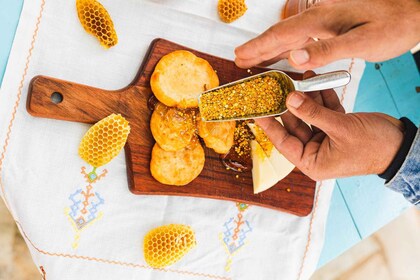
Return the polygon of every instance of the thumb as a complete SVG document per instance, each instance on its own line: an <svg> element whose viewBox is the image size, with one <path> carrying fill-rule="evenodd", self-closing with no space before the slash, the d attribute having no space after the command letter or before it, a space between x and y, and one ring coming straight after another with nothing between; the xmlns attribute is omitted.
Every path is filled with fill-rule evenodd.
<svg viewBox="0 0 420 280"><path fill-rule="evenodd" d="M290 51L289 58L289 63L295 68L304 70L317 68L323 66L340 59L355 57L363 57L363 50L362 41L359 36L364 29L365 28L358 28L357 30L353 30L339 36L327 39L312 42L306 45L301 49Z"/></svg>
<svg viewBox="0 0 420 280"><path fill-rule="evenodd" d="M307 95L296 91L289 94L286 101L287 107L292 114L309 124L317 127L323 131L328 134L335 132L344 124L343 119L345 115L342 113L331 110L319 104Z"/></svg>

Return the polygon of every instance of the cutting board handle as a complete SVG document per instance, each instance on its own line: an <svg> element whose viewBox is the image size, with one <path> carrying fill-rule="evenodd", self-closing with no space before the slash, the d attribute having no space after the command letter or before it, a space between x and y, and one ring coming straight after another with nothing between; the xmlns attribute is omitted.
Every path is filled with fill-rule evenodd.
<svg viewBox="0 0 420 280"><path fill-rule="evenodd" d="M109 91L66 81L44 76L37 76L32 79L29 88L27 103L27 111L32 115L37 117L50 118L77 122L90 123L94 123L104 118L112 113L123 113L126 106L127 98L130 93L123 90Z"/></svg>

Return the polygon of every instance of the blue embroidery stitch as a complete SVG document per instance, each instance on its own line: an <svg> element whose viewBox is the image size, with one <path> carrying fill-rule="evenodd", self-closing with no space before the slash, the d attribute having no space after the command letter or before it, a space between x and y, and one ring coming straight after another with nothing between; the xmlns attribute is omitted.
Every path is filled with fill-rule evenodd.
<svg viewBox="0 0 420 280"><path fill-rule="evenodd" d="M238 211L236 219L233 217L229 218L224 224L223 226L225 229L219 236L226 251L228 255L228 258L225 266L225 270L229 271L231 267L233 255L237 253L246 243L245 243L248 233L252 232L252 228L250 224L247 220L243 220L243 213L248 207L248 205L244 203L236 203Z"/></svg>

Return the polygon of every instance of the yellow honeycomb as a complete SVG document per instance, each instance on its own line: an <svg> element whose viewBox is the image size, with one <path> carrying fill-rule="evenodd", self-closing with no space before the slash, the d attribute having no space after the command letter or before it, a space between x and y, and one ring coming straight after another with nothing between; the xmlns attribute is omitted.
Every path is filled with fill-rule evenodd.
<svg viewBox="0 0 420 280"><path fill-rule="evenodd" d="M179 224L170 224L168 225L160 226L148 232L144 238L144 256L146 261L151 267L158 268L162 268L171 265L178 261L191 249L196 245L195 234L190 226Z"/></svg>
<svg viewBox="0 0 420 280"><path fill-rule="evenodd" d="M89 164L96 168L104 165L111 161L116 156L117 156L125 144L130 131L130 127L128 121L118 114L111 114L111 115L103 119L91 127L84 136L79 146L79 156Z"/></svg>
<svg viewBox="0 0 420 280"><path fill-rule="evenodd" d="M105 8L98 1L94 0L76 0L76 6L78 14L79 19L82 25L87 32L95 36L105 48L110 48L118 43L118 38L114 26L113 22L109 14Z"/></svg>
<svg viewBox="0 0 420 280"><path fill-rule="evenodd" d="M230 23L236 20L245 14L247 7L245 3L245 0L219 0L218 3L218 10L219 16L223 22Z"/></svg>

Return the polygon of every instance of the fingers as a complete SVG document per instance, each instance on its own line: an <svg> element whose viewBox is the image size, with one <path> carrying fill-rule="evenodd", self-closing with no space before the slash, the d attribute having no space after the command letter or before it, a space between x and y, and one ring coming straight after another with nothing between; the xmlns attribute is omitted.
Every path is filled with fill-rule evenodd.
<svg viewBox="0 0 420 280"><path fill-rule="evenodd" d="M311 138L313 134L312 131L306 123L296 117L291 113L289 112L284 113L286 114L281 115L281 119L286 130L292 135L298 138L304 144L306 144Z"/></svg>
<svg viewBox="0 0 420 280"><path fill-rule="evenodd" d="M278 23L267 30L263 33L257 37L236 48L235 51L236 59L235 57L235 62L238 67L245 68L251 67L259 64L264 61L270 60L280 54L283 53L281 45L285 43L284 41L283 43L275 30L277 30Z"/></svg>
<svg viewBox="0 0 420 280"><path fill-rule="evenodd" d="M236 48L235 53L236 57L235 62L240 68L247 68L275 58L283 53L292 52L288 59L292 62L292 66L299 66L299 69L309 69L306 66L317 63L321 63L323 59L318 59L314 47L319 46L314 43L312 38L318 38L327 39L338 35L341 29L346 29L346 26L352 23L354 15L350 14L345 7L330 7L309 9L304 12L284 20L274 25L257 37ZM343 12L346 16L345 23L342 23L343 19Z"/></svg>
<svg viewBox="0 0 420 280"><path fill-rule="evenodd" d="M364 36L363 33L365 29L362 25L339 36L314 42L307 45L303 48L290 51L289 56L289 62L294 68L303 70L307 69L311 69L323 66L340 59L356 57L365 58L366 47L363 40Z"/></svg>
<svg viewBox="0 0 420 280"><path fill-rule="evenodd" d="M264 131L270 140L274 145L278 151L282 154L292 163L297 166L300 165L300 161L303 153L304 148L304 144L296 137L288 133L288 132L278 121L273 118L263 118L259 119L254 120Z"/></svg>
<svg viewBox="0 0 420 280"><path fill-rule="evenodd" d="M290 112L285 112L281 117L282 122L288 133L296 137L305 145L313 136L313 132L309 126L304 122L300 119L295 116ZM317 102L319 102L322 106L322 98L319 92L310 93L312 98ZM303 75L304 79L317 75L312 71L307 71Z"/></svg>
<svg viewBox="0 0 420 280"><path fill-rule="evenodd" d="M336 93L333 89L330 89L326 90L319 91L313 92L309 92L305 94L309 96L313 99L319 104L323 105L328 108L335 111L344 113L345 111ZM311 71L306 71L303 75L303 79L307 79L311 77L316 76L315 72ZM341 1L343 0L339 0L337 1Z"/></svg>
<svg viewBox="0 0 420 280"><path fill-rule="evenodd" d="M310 71L305 71L303 74L303 78L304 80L312 77L316 76L316 73L314 71L308 70Z"/></svg>
<svg viewBox="0 0 420 280"><path fill-rule="evenodd" d="M370 26L367 22L361 6L355 3L339 0L332 0L327 3L311 8L302 13L282 21L271 27L261 35L236 48L235 53L236 57L235 62L240 68L246 68L260 64L265 61L274 62L285 54L289 53L289 62L293 67L303 70L320 67L339 59L355 57L366 58L371 56L369 49L365 44L371 40L366 38L373 35L369 32ZM322 40L314 42L312 38L318 38Z"/></svg>
<svg viewBox="0 0 420 280"><path fill-rule="evenodd" d="M337 112L344 113L345 113L345 110L340 101L337 94L336 94L335 90L331 89L327 89L329 90L324 90L320 92L320 93L322 97L324 106L327 108Z"/></svg>
<svg viewBox="0 0 420 280"><path fill-rule="evenodd" d="M238 67L245 68L257 65L265 61L271 60L285 52L304 46L310 38L307 34L308 27L305 19L309 16L303 13L280 22L274 25L257 37L236 48L235 53L236 56L235 61Z"/></svg>
<svg viewBox="0 0 420 280"><path fill-rule="evenodd" d="M323 131L327 134L336 134L340 132L345 115L341 113L331 110L321 105L316 102L311 98L300 92L295 91L289 94L286 101L287 106L290 112L297 117L310 124L317 127Z"/></svg>
<svg viewBox="0 0 420 280"><path fill-rule="evenodd" d="M274 57L268 60L262 62L257 65L259 66L266 67L275 63L283 59L287 59L289 56L290 52L288 49L288 51L281 53ZM313 40L315 39L310 38L302 45L302 47L315 41ZM254 62L248 61L246 62L251 64ZM315 73L314 74L315 76Z"/></svg>
<svg viewBox="0 0 420 280"><path fill-rule="evenodd" d="M262 62L257 65L261 67L266 67L271 65L283 59L287 59L289 56L289 52L286 52L282 53L273 58L270 59Z"/></svg>
<svg viewBox="0 0 420 280"><path fill-rule="evenodd" d="M317 103L321 105L324 105L321 93L320 91L315 91L313 92L306 92L305 94L310 97ZM316 73L312 71L306 71L305 73L304 71L303 78L304 80L312 77L316 76ZM311 126L313 133L319 133L320 131L320 129L315 126Z"/></svg>
<svg viewBox="0 0 420 280"><path fill-rule="evenodd" d="M314 101L321 105L324 105L323 99L321 94L320 91L314 91L312 92L307 92L305 93L306 95L311 97ZM316 76L316 73L312 71L305 71L303 75L303 80Z"/></svg>

